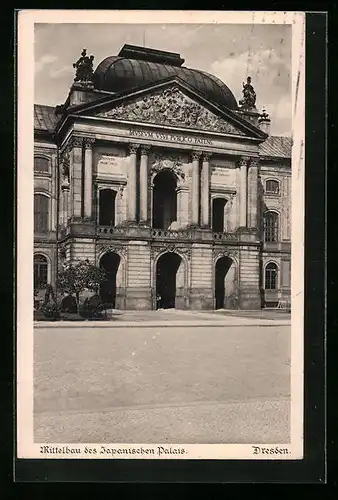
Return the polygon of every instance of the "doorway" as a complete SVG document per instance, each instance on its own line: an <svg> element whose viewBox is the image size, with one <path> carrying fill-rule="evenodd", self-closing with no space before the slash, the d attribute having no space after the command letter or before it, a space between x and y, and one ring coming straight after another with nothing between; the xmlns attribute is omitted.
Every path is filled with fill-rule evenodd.
<svg viewBox="0 0 338 500"><path fill-rule="evenodd" d="M109 252L104 254L100 260L100 268L106 272L108 280L100 287L100 296L102 303L112 308L115 308L116 302L116 279L117 273L120 263L120 257L117 253L113 252Z"/></svg>
<svg viewBox="0 0 338 500"><path fill-rule="evenodd" d="M176 302L177 273L182 261L181 257L175 253L164 253L158 260L156 266L156 309L162 308L163 309L175 308Z"/></svg>
<svg viewBox="0 0 338 500"><path fill-rule="evenodd" d="M177 220L177 195L176 191L177 185L177 180L175 174L169 170L161 170L156 176L154 180L153 193L153 228L158 229L168 229L171 223Z"/></svg>
<svg viewBox="0 0 338 500"><path fill-rule="evenodd" d="M236 305L234 301L235 283L235 266L233 261L230 257L224 256L217 260L215 267L215 288L214 293L215 305L215 309L233 309L237 308L237 303Z"/></svg>

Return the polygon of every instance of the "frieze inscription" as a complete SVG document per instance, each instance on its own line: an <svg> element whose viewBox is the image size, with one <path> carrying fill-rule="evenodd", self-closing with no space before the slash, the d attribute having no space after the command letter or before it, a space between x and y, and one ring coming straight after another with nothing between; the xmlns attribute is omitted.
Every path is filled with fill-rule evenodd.
<svg viewBox="0 0 338 500"><path fill-rule="evenodd" d="M202 138L196 137L186 136L179 134L175 134L159 132L143 130L130 129L129 134L130 136L148 139L153 139L157 140L178 142L185 143L193 145L213 145L213 141L208 138Z"/></svg>

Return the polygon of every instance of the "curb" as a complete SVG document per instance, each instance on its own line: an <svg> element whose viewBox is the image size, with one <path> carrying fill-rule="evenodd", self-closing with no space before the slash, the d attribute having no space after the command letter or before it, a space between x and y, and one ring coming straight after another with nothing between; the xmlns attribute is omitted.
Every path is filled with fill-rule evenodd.
<svg viewBox="0 0 338 500"><path fill-rule="evenodd" d="M205 321L193 322L189 321L185 322L180 321L178 322L172 321L158 322L154 321L150 322L139 322L117 321L113 322L109 321L101 322L100 321L94 322L85 321L81 322L71 322L59 321L57 322L34 322L33 327L37 329L42 328L144 328L183 327L251 327L292 326L289 321L282 322L270 321L266 323L225 323L222 321L216 321L212 322Z"/></svg>

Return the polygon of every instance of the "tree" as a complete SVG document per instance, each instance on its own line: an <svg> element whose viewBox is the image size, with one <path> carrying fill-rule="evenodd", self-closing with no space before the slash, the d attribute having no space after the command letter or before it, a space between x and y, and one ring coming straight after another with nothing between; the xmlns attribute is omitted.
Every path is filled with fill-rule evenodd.
<svg viewBox="0 0 338 500"><path fill-rule="evenodd" d="M58 273L58 287L61 292L64 293L75 296L78 315L80 311L80 294L87 290L98 292L100 286L107 281L106 273L101 269L90 263L88 259L72 264L67 265Z"/></svg>

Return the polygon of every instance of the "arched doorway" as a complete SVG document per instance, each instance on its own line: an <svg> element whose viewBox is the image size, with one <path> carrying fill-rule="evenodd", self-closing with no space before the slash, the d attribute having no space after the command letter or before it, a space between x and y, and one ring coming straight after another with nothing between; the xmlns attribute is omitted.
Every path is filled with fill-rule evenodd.
<svg viewBox="0 0 338 500"><path fill-rule="evenodd" d="M166 309L171 308L175 308L176 302L176 296L177 286L181 283L177 283L178 271L183 262L181 258L178 254L169 252L162 255L158 260L156 266L156 294L157 300L156 309L161 308Z"/></svg>
<svg viewBox="0 0 338 500"><path fill-rule="evenodd" d="M236 279L236 274L235 265L233 261L230 257L224 256L217 260L215 267L215 309L237 309Z"/></svg>
<svg viewBox="0 0 338 500"><path fill-rule="evenodd" d="M158 173L154 179L153 192L153 228L158 229L168 229L171 223L177 220L177 195L176 191L177 185L177 180L175 174L169 170L163 170Z"/></svg>
<svg viewBox="0 0 338 500"><path fill-rule="evenodd" d="M100 288L100 297L103 304L106 304L115 309L116 299L116 279L117 273L120 263L120 257L117 253L113 252L108 252L101 257L100 262L100 266L107 274L108 279Z"/></svg>

